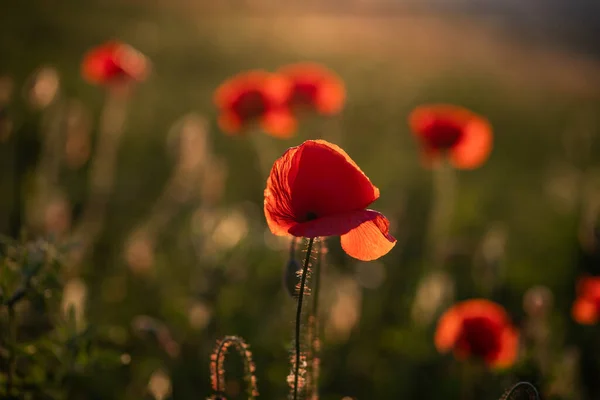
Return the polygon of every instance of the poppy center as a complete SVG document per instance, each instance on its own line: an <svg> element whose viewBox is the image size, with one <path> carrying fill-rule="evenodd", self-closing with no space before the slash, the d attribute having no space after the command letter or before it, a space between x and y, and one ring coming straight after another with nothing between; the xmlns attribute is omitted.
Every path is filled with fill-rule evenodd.
<svg viewBox="0 0 600 400"><path fill-rule="evenodd" d="M501 344L500 339L501 327L490 319L485 317L474 317L472 318L466 318L463 322L462 329L457 342L457 348L467 354L486 359L494 355L499 353Z"/></svg>
<svg viewBox="0 0 600 400"><path fill-rule="evenodd" d="M290 105L298 107L312 107L316 103L317 91L317 85L310 83L296 83L293 88L291 97L289 101Z"/></svg>
<svg viewBox="0 0 600 400"><path fill-rule="evenodd" d="M308 212L305 217L306 221L311 221L317 219L317 214L313 212Z"/></svg>
<svg viewBox="0 0 600 400"><path fill-rule="evenodd" d="M452 121L437 119L427 125L424 130L424 138L430 147L436 149L449 149L455 146L460 140L463 134L463 130L460 125Z"/></svg>
<svg viewBox="0 0 600 400"><path fill-rule="evenodd" d="M246 120L258 118L265 113L267 108L266 104L266 100L263 94L256 90L252 90L241 93L232 106L232 111L242 120Z"/></svg>

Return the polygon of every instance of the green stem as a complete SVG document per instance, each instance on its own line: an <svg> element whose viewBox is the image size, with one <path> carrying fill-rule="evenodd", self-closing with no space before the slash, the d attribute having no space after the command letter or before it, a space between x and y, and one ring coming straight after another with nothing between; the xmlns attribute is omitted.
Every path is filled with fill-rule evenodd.
<svg viewBox="0 0 600 400"><path fill-rule="evenodd" d="M9 330L8 361L7 373L6 390L6 395L10 396L12 391L13 381L14 362L15 362L14 348L16 343L16 334L15 313L13 305L8 305L8 326Z"/></svg>
<svg viewBox="0 0 600 400"><path fill-rule="evenodd" d="M323 238L320 244L319 254L312 273L313 277L313 289L312 291L313 295L313 299L311 315L315 318L317 317L318 309L319 292L320 284L320 275L322 261L322 257L324 257L324 249L325 245L324 241L325 239Z"/></svg>
<svg viewBox="0 0 600 400"><path fill-rule="evenodd" d="M320 242L319 253L312 273L314 281L312 291L313 295L312 310L309 319L309 324L310 356L310 385L308 386L310 391L309 398L312 400L318 399L319 358L319 328L320 330L318 313L321 272L321 268L324 262L324 258L327 252L325 237Z"/></svg>
<svg viewBox="0 0 600 400"><path fill-rule="evenodd" d="M539 400L540 398L539 394L535 386L528 382L519 382L506 391L502 397L498 400L511 400L513 394L527 393L529 400Z"/></svg>
<svg viewBox="0 0 600 400"><path fill-rule="evenodd" d="M315 238L310 238L308 244L306 256L304 263L299 292L295 325L295 357L294 380L293 400L297 400L300 359L300 341L301 327L302 305L308 269L311 254L314 241Z"/></svg>
<svg viewBox="0 0 600 400"><path fill-rule="evenodd" d="M250 135L252 144L254 148L261 173L262 174L261 178L266 180L270 174L274 159L278 158L278 149L274 146L270 137L264 134L253 132L257 134Z"/></svg>
<svg viewBox="0 0 600 400"><path fill-rule="evenodd" d="M444 252L447 248L452 218L455 206L456 188L456 179L455 172L452 167L446 162L444 162L433 170L433 201L432 210L429 223L429 244L432 251L434 269L442 269L444 265Z"/></svg>

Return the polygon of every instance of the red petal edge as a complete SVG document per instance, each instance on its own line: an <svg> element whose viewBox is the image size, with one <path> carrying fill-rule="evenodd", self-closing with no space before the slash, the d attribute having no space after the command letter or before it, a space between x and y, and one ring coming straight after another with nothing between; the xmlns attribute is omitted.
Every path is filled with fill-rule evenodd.
<svg viewBox="0 0 600 400"><path fill-rule="evenodd" d="M303 237L334 236L340 235L342 247L348 255L363 261L369 261L374 260L388 253L395 245L396 239L389 234L389 222L386 217L376 211L367 209L321 218L292 226L288 232L294 236Z"/></svg>

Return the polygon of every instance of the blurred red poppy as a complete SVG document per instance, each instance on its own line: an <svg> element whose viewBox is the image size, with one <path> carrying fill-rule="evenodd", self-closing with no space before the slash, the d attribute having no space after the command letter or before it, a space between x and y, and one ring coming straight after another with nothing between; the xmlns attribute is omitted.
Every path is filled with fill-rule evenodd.
<svg viewBox="0 0 600 400"><path fill-rule="evenodd" d="M421 143L424 163L429 166L446 153L451 164L455 167L461 169L473 169L478 167L486 161L492 149L492 131L491 126L485 118L459 106L439 104L440 105L424 105L413 110L409 117L409 124L413 132Z"/></svg>
<svg viewBox="0 0 600 400"><path fill-rule="evenodd" d="M503 307L496 303L483 299L472 299L455 304L440 317L435 336L435 347L441 352L452 350L458 359L463 359L471 357L481 359L488 365L495 368L505 368L511 366L516 360L518 349L518 332L511 323L509 317Z"/></svg>
<svg viewBox="0 0 600 400"><path fill-rule="evenodd" d="M292 87L291 94L288 100L288 105L294 110L306 110L315 111L327 115L338 113L342 109L345 99L345 88L342 80L333 72L321 65L313 63L299 63L282 67L278 72L286 77L291 81Z"/></svg>
<svg viewBox="0 0 600 400"><path fill-rule="evenodd" d="M600 277L596 277L588 276L579 280L577 287L577 297L572 307L572 316L575 321L581 324L591 325L597 323L600 319Z"/></svg>
<svg viewBox="0 0 600 400"><path fill-rule="evenodd" d="M130 81L143 81L147 76L149 68L149 63L146 57L141 53L128 45L118 41L111 41L94 48L85 55L82 65L82 75L90 83L102 85L116 83L122 83Z"/></svg>
<svg viewBox="0 0 600 400"><path fill-rule="evenodd" d="M340 147L323 140L309 140L299 146L288 149L274 164L268 179L264 195L264 208L267 222L270 229L274 234L283 236L289 234L299 237L341 236L341 247L351 256L364 261L377 259L389 252L396 243L396 239L389 234L389 222L385 216L366 207L379 197L379 191L348 155Z"/></svg>
<svg viewBox="0 0 600 400"><path fill-rule="evenodd" d="M286 138L293 135L296 127L296 121L285 104L291 89L289 81L283 77L264 71L256 70L242 73L232 77L220 85L215 92L214 101L220 110L219 125L224 132L232 134L240 133L257 122L268 133L277 137Z"/></svg>

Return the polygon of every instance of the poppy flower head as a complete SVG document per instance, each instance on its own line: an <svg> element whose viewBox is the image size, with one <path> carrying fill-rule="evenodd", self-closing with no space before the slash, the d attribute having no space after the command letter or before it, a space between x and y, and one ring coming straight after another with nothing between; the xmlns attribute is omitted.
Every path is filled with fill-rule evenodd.
<svg viewBox="0 0 600 400"><path fill-rule="evenodd" d="M89 51L85 56L82 65L82 75L90 83L102 85L114 83L121 83L129 81L143 81L147 76L149 67L149 63L147 59L143 54L126 44L116 41L110 41Z"/></svg>
<svg viewBox="0 0 600 400"><path fill-rule="evenodd" d="M300 63L286 66L280 69L279 72L291 81L292 88L288 102L289 107L297 111L307 110L314 111L327 115L337 114L342 109L345 99L345 88L341 79L333 72L318 64L308 63Z"/></svg>
<svg viewBox="0 0 600 400"><path fill-rule="evenodd" d="M499 368L507 367L513 364L517 356L518 344L518 332L512 325L508 316L505 311L500 305L484 299L474 299L457 303L443 314L438 323L435 336L435 345L439 352L446 352L453 349L456 358L463 359L471 357L483 360L489 366Z"/></svg>
<svg viewBox="0 0 600 400"><path fill-rule="evenodd" d="M424 162L429 165L443 154L447 154L450 162L454 167L462 169L473 169L483 164L488 157L492 147L492 131L489 122L484 118L462 107L451 105L426 105L415 108L409 117L409 126L421 144Z"/></svg>
<svg viewBox="0 0 600 400"><path fill-rule="evenodd" d="M224 132L234 134L239 133L254 123L259 123L266 132L278 137L288 137L293 134L296 124L295 120L287 108L286 103L291 88L289 82L281 76L263 71L256 70L242 73L227 80L218 87L215 93L214 102L220 110L219 125Z"/></svg>
<svg viewBox="0 0 600 400"><path fill-rule="evenodd" d="M368 261L381 257L391 250L397 241L389 234L389 220L378 212L365 208L379 197L379 191L355 163L340 147L323 140L309 140L299 146L290 148L273 165L264 194L264 207L266 219L270 230L277 235L292 235L298 237L341 236L342 248L350 255L358 259Z"/></svg>
<svg viewBox="0 0 600 400"><path fill-rule="evenodd" d="M590 325L598 323L600 319L600 277L584 277L578 282L577 289L577 297L572 308L572 316L575 321L581 324Z"/></svg>

